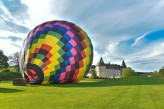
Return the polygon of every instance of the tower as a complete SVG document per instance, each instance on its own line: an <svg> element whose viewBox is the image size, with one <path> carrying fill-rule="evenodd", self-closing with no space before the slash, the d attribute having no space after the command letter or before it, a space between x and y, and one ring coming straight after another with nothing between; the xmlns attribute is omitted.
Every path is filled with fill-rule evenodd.
<svg viewBox="0 0 164 109"><path fill-rule="evenodd" d="M97 64L98 65L104 65L104 62L102 56Z"/></svg>
<svg viewBox="0 0 164 109"><path fill-rule="evenodd" d="M95 68L97 75L97 76L102 77L105 75L106 71L106 67L102 57L101 57L99 61L96 66L96 70Z"/></svg>
<svg viewBox="0 0 164 109"><path fill-rule="evenodd" d="M123 68L127 68L126 64L125 63L123 59L121 66Z"/></svg>
<svg viewBox="0 0 164 109"><path fill-rule="evenodd" d="M124 60L123 59L121 66L121 70L123 70L121 71L122 73L124 69L128 68L127 67Z"/></svg>

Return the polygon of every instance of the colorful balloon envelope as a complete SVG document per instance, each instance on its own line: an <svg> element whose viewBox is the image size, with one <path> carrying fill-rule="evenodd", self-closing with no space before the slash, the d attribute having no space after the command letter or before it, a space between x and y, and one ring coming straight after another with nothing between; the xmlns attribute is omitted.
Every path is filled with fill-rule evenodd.
<svg viewBox="0 0 164 109"><path fill-rule="evenodd" d="M29 33L27 37L24 41L20 54L19 62L20 72L22 73L23 77L27 79L29 83L36 84L63 83L75 83L81 80L88 72L92 64L93 56L93 47L91 41L85 31L84 31L78 26L72 23L65 21L50 21L39 25L36 27L31 31Z"/></svg>

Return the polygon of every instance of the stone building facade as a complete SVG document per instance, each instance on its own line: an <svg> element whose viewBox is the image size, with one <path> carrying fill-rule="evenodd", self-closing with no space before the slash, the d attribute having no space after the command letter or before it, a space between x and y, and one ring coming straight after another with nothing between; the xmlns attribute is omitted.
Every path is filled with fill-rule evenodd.
<svg viewBox="0 0 164 109"><path fill-rule="evenodd" d="M106 63L105 64L102 57L101 57L99 62L98 62L96 66L95 71L98 77L109 78L118 78L122 77L122 71L126 68L127 68L126 64L125 64L124 60L123 60L121 65Z"/></svg>

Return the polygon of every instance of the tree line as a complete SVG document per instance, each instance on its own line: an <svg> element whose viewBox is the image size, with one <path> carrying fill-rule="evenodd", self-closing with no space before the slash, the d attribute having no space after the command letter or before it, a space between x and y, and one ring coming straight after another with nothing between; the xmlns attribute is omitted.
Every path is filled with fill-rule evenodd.
<svg viewBox="0 0 164 109"><path fill-rule="evenodd" d="M150 73L151 76L153 77L160 78L164 78L164 66L160 69L158 70L160 71L155 71Z"/></svg>
<svg viewBox="0 0 164 109"><path fill-rule="evenodd" d="M19 52L16 52L9 56L6 56L2 50L0 50L0 69L4 69L9 67L9 64L18 68L19 70Z"/></svg>

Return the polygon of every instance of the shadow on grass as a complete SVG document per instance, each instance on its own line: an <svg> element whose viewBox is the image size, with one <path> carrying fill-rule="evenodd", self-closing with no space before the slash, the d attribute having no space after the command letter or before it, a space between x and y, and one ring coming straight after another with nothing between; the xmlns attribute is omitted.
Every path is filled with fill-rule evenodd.
<svg viewBox="0 0 164 109"><path fill-rule="evenodd" d="M137 85L157 85L164 84L164 79L151 78L147 77L127 77L127 78L111 79L103 79L89 80L89 79L85 81L85 80L81 82L77 83L61 84L55 84L43 85L41 86L56 87L67 88L71 87L69 88L74 87L101 87L116 86L125 86L130 85L128 86Z"/></svg>
<svg viewBox="0 0 164 109"><path fill-rule="evenodd" d="M0 88L0 93L11 93L22 92L23 90L14 89L8 88Z"/></svg>

